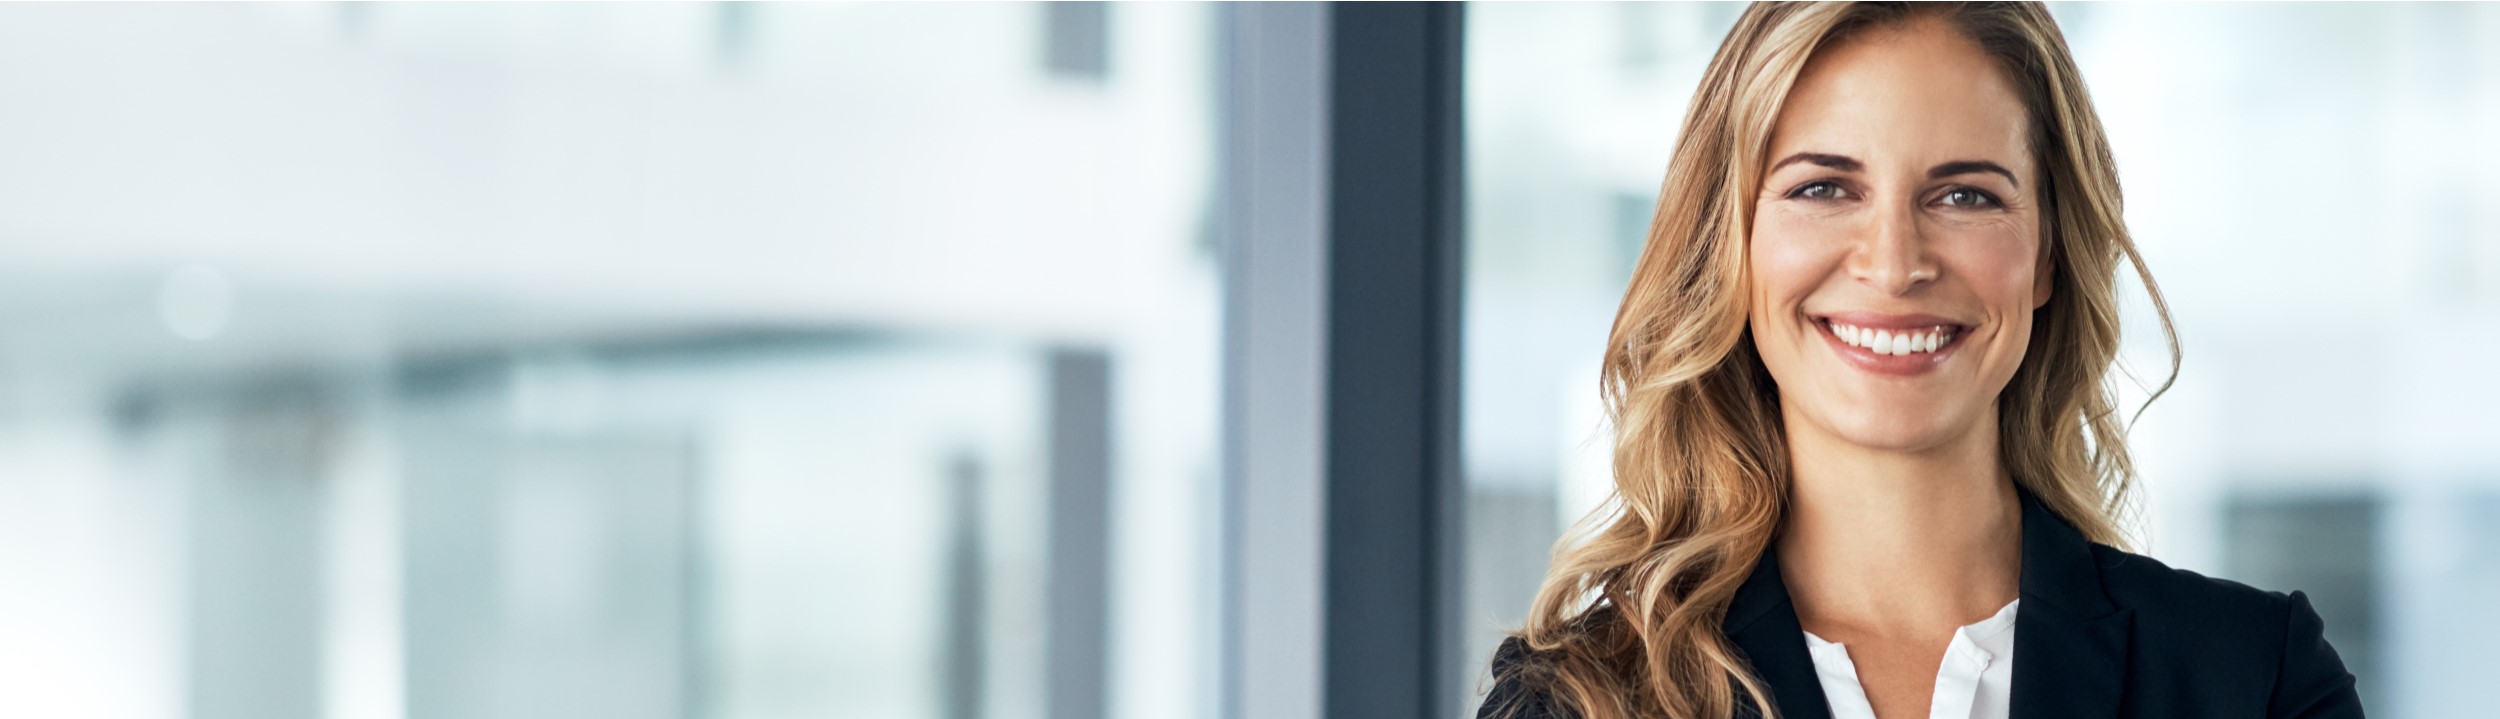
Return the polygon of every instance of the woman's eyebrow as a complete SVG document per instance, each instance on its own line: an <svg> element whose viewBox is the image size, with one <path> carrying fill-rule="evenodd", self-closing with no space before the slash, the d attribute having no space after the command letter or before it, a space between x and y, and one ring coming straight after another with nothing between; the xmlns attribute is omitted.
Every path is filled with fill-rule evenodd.
<svg viewBox="0 0 2500 719"><path fill-rule="evenodd" d="M1932 180L1963 174L1981 172L1990 172L2001 175L2016 187L2020 187L2019 181L2010 171L1994 162L1982 160L1963 160L1943 163L1935 166L1928 172L1928 178Z"/></svg>
<svg viewBox="0 0 2500 719"><path fill-rule="evenodd" d="M1790 164L1804 162L1846 172L1856 172L1862 170L1863 166L1858 160L1845 156L1833 154L1809 152L1801 152L1789 156L1773 164L1765 173L1766 175Z"/></svg>

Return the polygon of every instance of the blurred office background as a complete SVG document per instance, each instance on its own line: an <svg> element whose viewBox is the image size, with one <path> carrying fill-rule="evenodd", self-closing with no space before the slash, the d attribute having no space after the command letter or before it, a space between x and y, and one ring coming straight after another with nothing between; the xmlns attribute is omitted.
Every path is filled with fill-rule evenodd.
<svg viewBox="0 0 2500 719"><path fill-rule="evenodd" d="M0 5L0 424L0 715L151 719L1271 717L1243 673L1309 671L1233 645L1264 639L1269 606L1226 588L1231 573L1318 556L1240 529L1239 504L1264 496L1226 482L1236 408L1243 301L1230 260L1266 235L1228 233L1247 187L1228 161L1250 84L1290 74L1242 49L1304 26L1200 4L690 4ZM2142 419L2143 549L2180 567L2311 595L2379 716L2470 715L2500 623L2472 602L2500 591L2500 374L2481 371L2500 346L2500 196L2478 177L2499 155L2500 8L2482 5L2117 5L2056 7L2116 142L2137 236L2173 304L2187 353L2178 386ZM1465 241L1459 436L1463 580L1444 668L1448 714L1471 714L1485 657L1523 613L1553 541L1606 491L1595 365L1687 98L1737 4L1486 4L1464 10ZM2141 302L2130 317L2128 364L2156 380L2167 362Z"/></svg>
<svg viewBox="0 0 2500 719"><path fill-rule="evenodd" d="M1106 688L1064 700L1138 717L1205 715L1218 314L1208 238L1211 12L1203 5L313 4L0 6L0 292L0 716L389 719L397 717L1039 717L1054 665ZM1099 562L1055 566L1038 548L1091 545ZM1085 667L1046 661L1051 652L1107 659Z"/></svg>

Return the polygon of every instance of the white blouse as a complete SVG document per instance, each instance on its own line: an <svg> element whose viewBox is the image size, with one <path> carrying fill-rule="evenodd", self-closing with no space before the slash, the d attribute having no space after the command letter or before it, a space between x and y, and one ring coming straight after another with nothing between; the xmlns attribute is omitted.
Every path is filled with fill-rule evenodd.
<svg viewBox="0 0 2500 719"><path fill-rule="evenodd" d="M2009 715L2016 608L2020 600L2015 599L1990 617L1958 629L1951 640L1935 679L1929 719L2006 719ZM1845 646L1804 632L1820 684L1835 719L1876 719Z"/></svg>

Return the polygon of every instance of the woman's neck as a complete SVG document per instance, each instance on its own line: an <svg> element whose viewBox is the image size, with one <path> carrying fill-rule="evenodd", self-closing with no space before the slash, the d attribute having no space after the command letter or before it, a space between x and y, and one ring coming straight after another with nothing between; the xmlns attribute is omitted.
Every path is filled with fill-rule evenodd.
<svg viewBox="0 0 2500 719"><path fill-rule="evenodd" d="M2021 505L2009 475L2002 469L1993 426L1980 427L1945 445L1913 454L1864 448L1792 422L1789 433L1792 477L1790 500L1777 546L1783 578L1805 628L1840 642L1841 636L1930 636L1987 617L2019 595Z"/></svg>

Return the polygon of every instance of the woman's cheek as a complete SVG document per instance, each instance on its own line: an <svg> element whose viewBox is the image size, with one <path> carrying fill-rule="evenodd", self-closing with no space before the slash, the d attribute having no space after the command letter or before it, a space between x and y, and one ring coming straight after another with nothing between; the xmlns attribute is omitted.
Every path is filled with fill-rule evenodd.
<svg viewBox="0 0 2500 719"><path fill-rule="evenodd" d="M1958 271L1994 301L2020 302L2022 310L2028 311L2033 289L2032 279L2038 261L2036 240L2026 239L2035 235L2016 221L1957 227L1948 226L1930 230L1936 235L1930 251L1944 256L1935 258Z"/></svg>
<svg viewBox="0 0 2500 719"><path fill-rule="evenodd" d="M1767 218L1757 226L1751 252L1757 279L1771 297L1802 297L1796 285L1814 280L1812 268L1817 264L1818 247L1823 244L1809 222L1783 216L1778 213L1767 213Z"/></svg>

